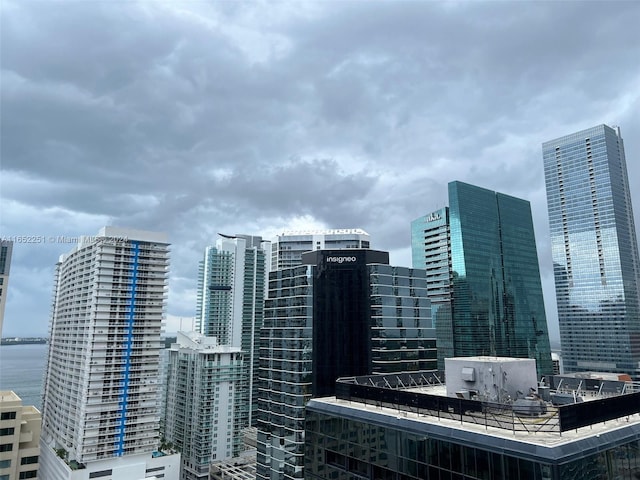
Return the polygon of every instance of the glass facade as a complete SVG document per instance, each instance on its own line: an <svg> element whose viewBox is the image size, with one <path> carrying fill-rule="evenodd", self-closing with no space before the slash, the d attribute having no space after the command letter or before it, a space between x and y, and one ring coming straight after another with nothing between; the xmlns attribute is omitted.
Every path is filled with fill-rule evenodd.
<svg viewBox="0 0 640 480"><path fill-rule="evenodd" d="M369 265L368 270L370 297L370 310L371 364L367 373L374 373L378 374L437 369L436 333L431 315L431 303L427 296L427 283L424 270L384 265Z"/></svg>
<svg viewBox="0 0 640 480"><path fill-rule="evenodd" d="M426 270L428 297L431 301L432 317L437 333L438 370L445 371L444 359L454 357L455 355L451 301L452 296L451 277L451 256L449 226L449 207L445 207L415 220L411 223L412 245L412 267Z"/></svg>
<svg viewBox="0 0 640 480"><path fill-rule="evenodd" d="M262 324L268 266L269 249L260 236L238 235L225 236L217 241L215 246L207 247L199 268L196 326L198 332L209 337L216 337L220 345L225 345L242 348L245 360L245 383L241 390L246 398L244 402L246 422L244 426L256 426L255 413L257 409L259 355L259 332ZM238 429L237 435L241 440L241 433Z"/></svg>
<svg viewBox="0 0 640 480"><path fill-rule="evenodd" d="M11 256L12 252L13 242L4 240L0 242L0 275L9 275Z"/></svg>
<svg viewBox="0 0 640 480"><path fill-rule="evenodd" d="M439 368L443 369L443 358L487 355L536 359L539 375L552 374L552 364L535 238L529 202L493 191L456 181L449 184L449 208L435 211L412 222L413 266L427 268L429 295L434 305L433 312L437 330Z"/></svg>
<svg viewBox="0 0 640 480"><path fill-rule="evenodd" d="M552 366L537 252L529 201L523 200L460 182L450 182L449 187L451 252L453 295L454 348L456 356L489 355L536 359L539 374L552 374Z"/></svg>
<svg viewBox="0 0 640 480"><path fill-rule="evenodd" d="M230 320L233 304L233 296L232 287L233 281L234 259L233 251L220 251L214 246L210 246L205 249L204 259L200 263L199 272L196 323L196 330L206 336L216 337L221 345L230 345L232 326Z"/></svg>
<svg viewBox="0 0 640 480"><path fill-rule="evenodd" d="M7 290L9 279L11 259L12 254L13 242L4 240L0 242L0 334L2 331L5 307L7 296Z"/></svg>
<svg viewBox="0 0 640 480"><path fill-rule="evenodd" d="M388 253L365 249L352 250L323 250L304 254L303 261L308 265L271 272L264 324L261 335L261 383L258 431L257 479L284 479L303 478L305 405L313 397L334 395L337 377L366 374L436 369L435 330L432 323L424 270L388 266Z"/></svg>
<svg viewBox="0 0 640 480"><path fill-rule="evenodd" d="M396 416L388 416L387 421L373 420L349 407L338 410L326 408L321 402L313 402L307 409L305 478L344 480L350 479L437 480L591 480L636 479L640 471L640 437L638 433L605 446L601 443L595 450L576 444L576 448L564 447L538 449L534 444L527 446L521 442L513 442L515 449L510 449L510 442L498 437L480 434L463 436L450 429L431 431L428 424L405 426L397 426ZM550 458L544 458L545 451Z"/></svg>
<svg viewBox="0 0 640 480"><path fill-rule="evenodd" d="M629 374L640 380L640 327L638 285L638 250L629 189L623 143L618 130L603 125L543 143L543 153L557 302L564 366L566 372L578 372L590 370Z"/></svg>
<svg viewBox="0 0 640 480"><path fill-rule="evenodd" d="M305 405L311 397L312 347L313 268L309 266L299 266L269 273L269 286L263 326L260 336L260 376L258 400L257 469L257 479L267 480L303 478Z"/></svg>

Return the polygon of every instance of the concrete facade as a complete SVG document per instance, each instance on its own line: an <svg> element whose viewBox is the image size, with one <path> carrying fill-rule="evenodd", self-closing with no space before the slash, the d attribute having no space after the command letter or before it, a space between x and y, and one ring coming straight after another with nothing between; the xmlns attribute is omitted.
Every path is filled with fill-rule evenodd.
<svg viewBox="0 0 640 480"><path fill-rule="evenodd" d="M38 476L40 449L39 445L42 419L40 412L33 406L23 406L20 397L12 391L0 391L0 479L9 480L43 478Z"/></svg>

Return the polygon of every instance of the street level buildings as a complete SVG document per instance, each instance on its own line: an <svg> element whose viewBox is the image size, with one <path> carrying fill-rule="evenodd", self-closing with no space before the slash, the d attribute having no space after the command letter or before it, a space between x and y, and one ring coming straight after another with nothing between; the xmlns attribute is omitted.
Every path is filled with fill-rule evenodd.
<svg viewBox="0 0 640 480"><path fill-rule="evenodd" d="M43 418L40 466L41 478L81 480L100 477L106 480L136 480L153 477L178 480L180 455L171 455L159 450L159 381L161 338L165 310L169 255L169 245L164 234L105 226L95 237L83 237L70 253L62 256L56 267L49 346L43 389Z"/></svg>
<svg viewBox="0 0 640 480"><path fill-rule="evenodd" d="M361 229L336 229L312 230L286 231L276 237L271 243L272 251L271 269L276 270L296 266L302 264L302 254L311 251L317 250L358 249L370 247L370 238L368 233Z"/></svg>
<svg viewBox="0 0 640 480"><path fill-rule="evenodd" d="M240 348L218 345L216 337L207 337L195 332L177 332L177 341L169 350L166 397L166 413L164 421L164 440L181 452L182 458L181 480L209 479L209 466L213 461L238 456L242 448L242 444L237 433L245 419L240 412L245 410L238 400L244 381L243 355Z"/></svg>
<svg viewBox="0 0 640 480"><path fill-rule="evenodd" d="M442 371L445 359L450 357L486 355L536 359L539 375L549 374L553 371L538 259L530 205L528 201L461 182L449 182L449 207L437 210L412 221L412 255L414 268L426 268L428 289L438 336L438 364Z"/></svg>
<svg viewBox="0 0 640 480"><path fill-rule="evenodd" d="M46 478L38 473L39 465L41 423L42 419L39 411L33 406L23 406L21 398L12 391L0 391L0 479L7 480Z"/></svg>
<svg viewBox="0 0 640 480"><path fill-rule="evenodd" d="M401 372L436 368L435 331L431 320L425 271L389 265L388 253L367 249L315 250L302 255L303 265L271 272L261 339L260 358L261 362L257 449L257 479L303 479L305 406L312 397L334 395L336 378L358 374Z"/></svg>
<svg viewBox="0 0 640 480"><path fill-rule="evenodd" d="M628 374L640 380L640 332L638 247L633 217L624 147L619 128L600 125L546 142L542 145L561 344L565 372L598 371Z"/></svg>
<svg viewBox="0 0 640 480"><path fill-rule="evenodd" d="M196 323L197 331L206 336L216 337L220 345L241 348L244 358L244 382L238 392L237 402L242 408L240 426L236 433L237 438L236 443L241 442L242 436L241 429L256 424L255 415L257 408L257 381L259 362L258 351L259 337L263 319L263 313L270 259L269 254L269 242L264 242L260 236L237 235L233 236L221 235L215 245L207 247L199 271Z"/></svg>

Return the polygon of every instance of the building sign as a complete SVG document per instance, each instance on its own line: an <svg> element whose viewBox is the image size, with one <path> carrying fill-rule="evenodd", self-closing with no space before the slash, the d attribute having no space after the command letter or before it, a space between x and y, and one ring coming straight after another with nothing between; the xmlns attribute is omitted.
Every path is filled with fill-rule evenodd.
<svg viewBox="0 0 640 480"><path fill-rule="evenodd" d="M426 217L426 221L429 222L433 222L439 220L441 220L441 217L439 213L437 212L433 212Z"/></svg>
<svg viewBox="0 0 640 480"><path fill-rule="evenodd" d="M345 263L352 263L356 262L356 257L354 256L329 256L327 257L326 258L326 262L329 263L336 263L340 264Z"/></svg>

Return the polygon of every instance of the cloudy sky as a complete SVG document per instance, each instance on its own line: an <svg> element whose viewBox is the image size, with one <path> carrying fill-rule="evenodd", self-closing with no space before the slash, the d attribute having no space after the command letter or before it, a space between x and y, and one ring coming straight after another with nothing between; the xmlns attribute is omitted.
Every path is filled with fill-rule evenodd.
<svg viewBox="0 0 640 480"><path fill-rule="evenodd" d="M373 247L390 251L392 264L410 266L410 220L447 204L447 183L456 179L531 200L551 333L557 332L541 149L541 142L602 123L622 126L636 211L640 214L640 2L634 2L253 2L51 1L3 0L1 23L1 235L72 236L95 234L105 224L168 232L173 246L167 331L176 331L182 317L187 326L195 312L197 267L205 245L215 242L217 232L254 234L270 238L286 229L361 227L370 233ZM48 327L54 264L71 244L15 244L3 335L45 335Z"/></svg>

